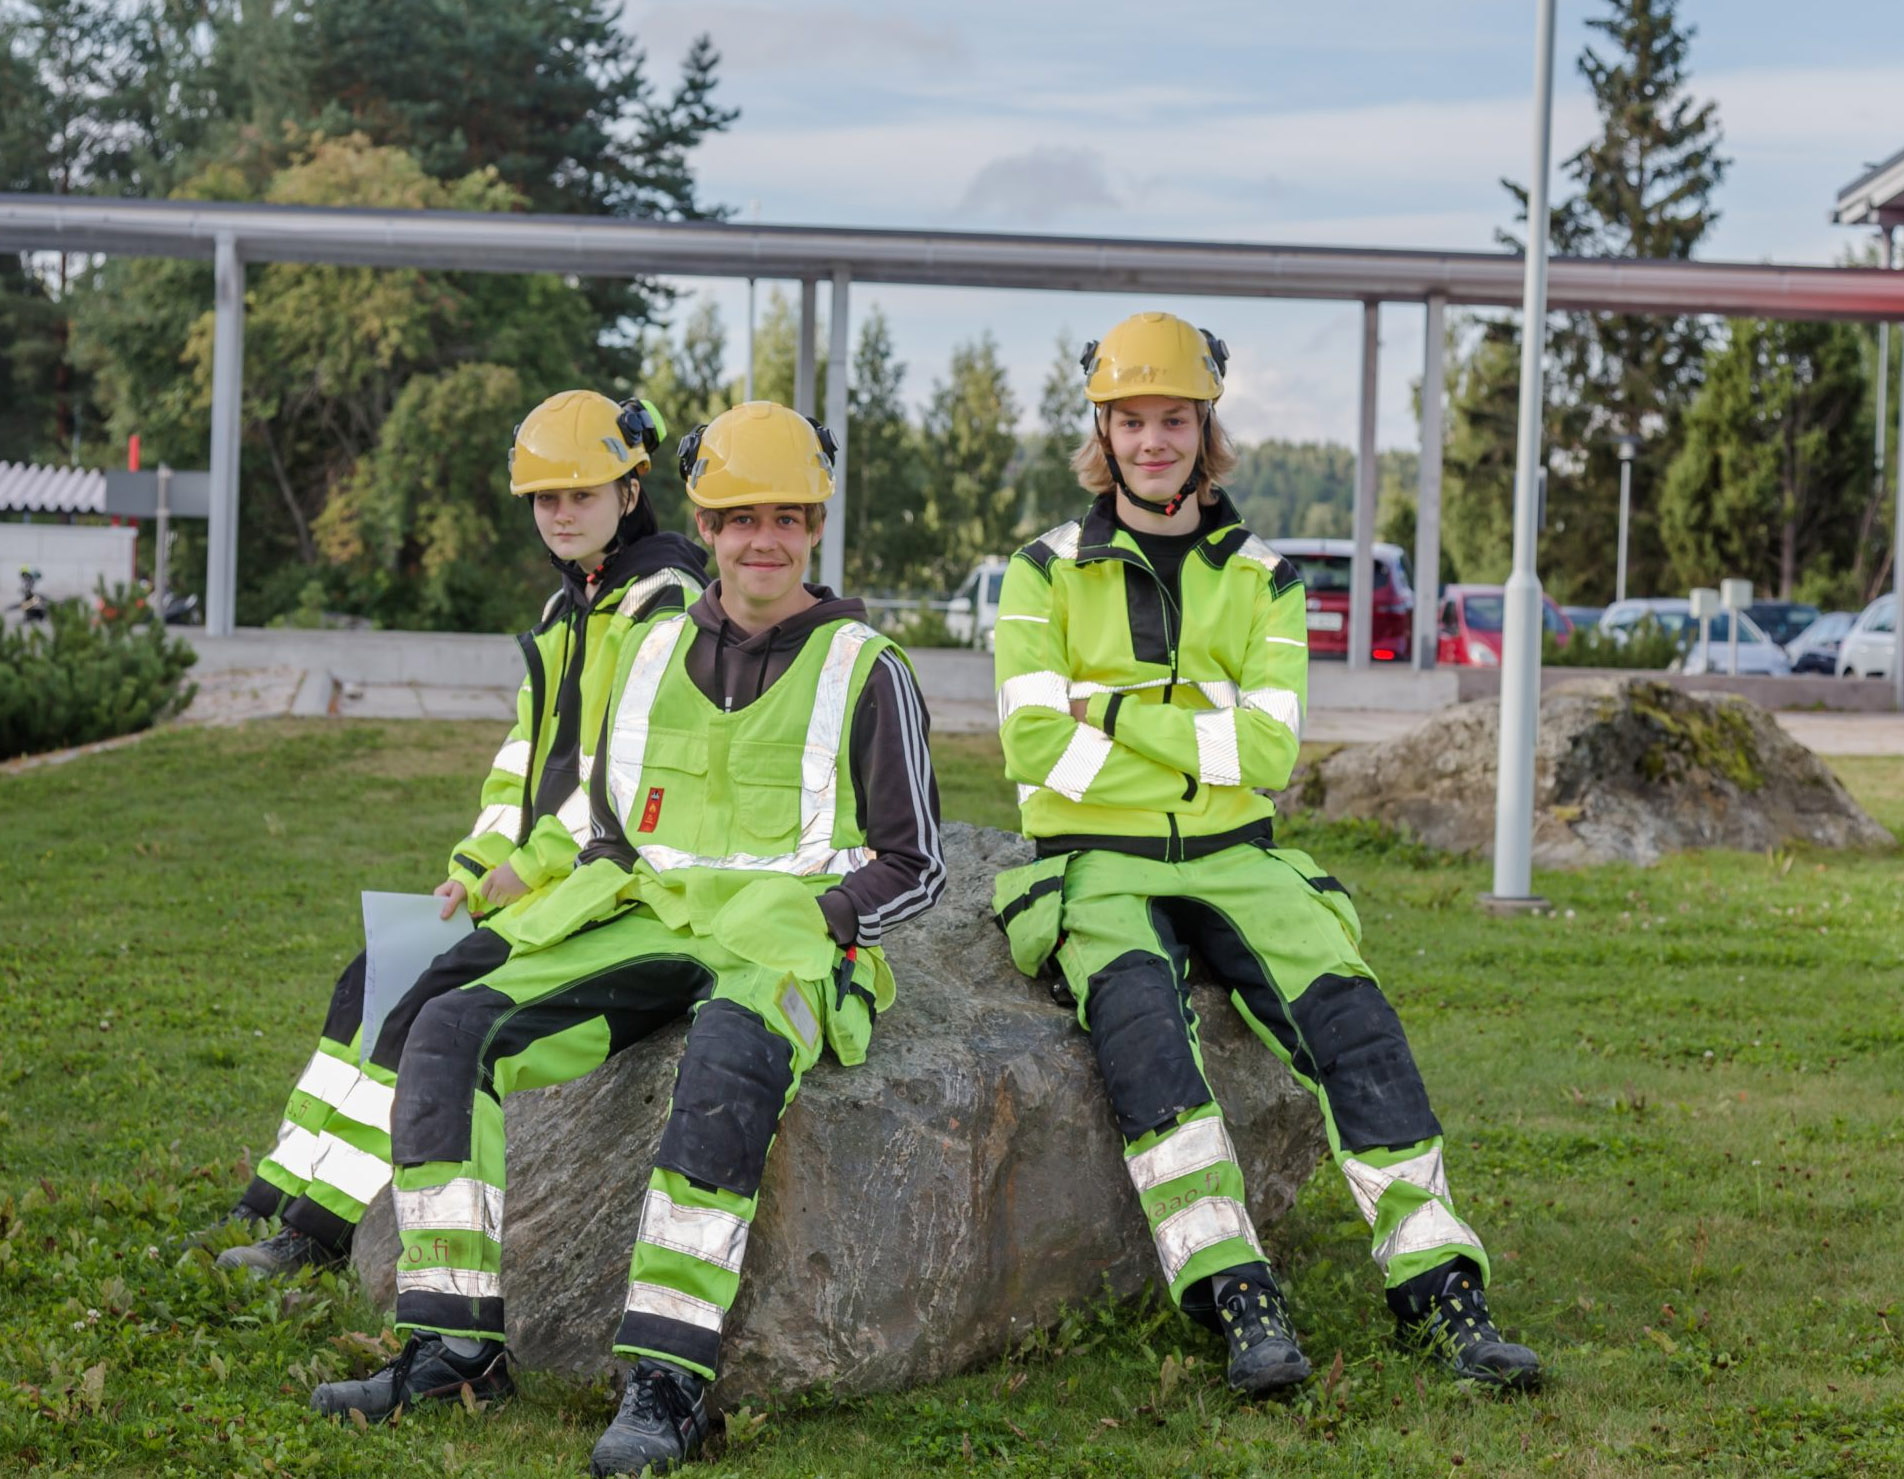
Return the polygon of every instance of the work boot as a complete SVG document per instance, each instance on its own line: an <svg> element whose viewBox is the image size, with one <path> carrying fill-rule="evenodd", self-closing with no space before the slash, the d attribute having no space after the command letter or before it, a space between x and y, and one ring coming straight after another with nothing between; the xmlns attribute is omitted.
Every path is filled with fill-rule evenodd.
<svg viewBox="0 0 1904 1479"><path fill-rule="evenodd" d="M1228 1383L1231 1389L1256 1396L1278 1394L1308 1379L1312 1369L1296 1343L1283 1295L1274 1280L1259 1272L1246 1276L1225 1274L1214 1276L1212 1293L1229 1349Z"/></svg>
<svg viewBox="0 0 1904 1479"><path fill-rule="evenodd" d="M424 1402L458 1400L465 1385L477 1401L501 1401L516 1392L503 1343L485 1340L479 1353L465 1358L448 1350L443 1337L433 1332L413 1333L399 1354L378 1371L361 1380L324 1383L314 1389L310 1406L325 1415L346 1415L353 1410L360 1411L372 1423L384 1422L400 1409L410 1409Z"/></svg>
<svg viewBox="0 0 1904 1479"><path fill-rule="evenodd" d="M217 1240L224 1230L234 1225L241 1225L247 1234L255 1235L263 1230L273 1214L258 1209L241 1199L227 1211L205 1226L178 1239L180 1246L200 1246Z"/></svg>
<svg viewBox="0 0 1904 1479"><path fill-rule="evenodd" d="M1513 1390L1530 1390L1540 1383L1539 1359L1530 1348L1506 1341L1489 1316L1478 1268L1466 1258L1457 1258L1388 1291L1387 1299L1398 1321L1397 1338L1404 1345L1431 1355L1462 1379Z"/></svg>
<svg viewBox="0 0 1904 1479"><path fill-rule="evenodd" d="M642 1357L631 1372L618 1413L591 1451L591 1476L638 1475L646 1468L654 1475L662 1475L685 1463L699 1448L708 1431L704 1381L700 1376L667 1362Z"/></svg>
<svg viewBox="0 0 1904 1479"><path fill-rule="evenodd" d="M217 1255L213 1266L227 1270L245 1269L263 1276L288 1277L307 1267L320 1269L338 1266L345 1260L345 1254L288 1225L274 1234L253 1244L228 1248Z"/></svg>

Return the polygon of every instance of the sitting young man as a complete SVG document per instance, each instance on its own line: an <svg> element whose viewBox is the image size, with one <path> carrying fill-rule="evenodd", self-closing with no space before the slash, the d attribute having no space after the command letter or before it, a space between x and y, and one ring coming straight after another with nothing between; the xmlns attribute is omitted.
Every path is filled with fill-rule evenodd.
<svg viewBox="0 0 1904 1479"><path fill-rule="evenodd" d="M693 1016L639 1226L615 1350L635 1363L622 1405L591 1455L595 1475L663 1472L693 1455L708 1427L703 1387L714 1378L769 1149L782 1113L826 1043L844 1065L863 1062L873 1018L895 995L881 935L934 902L944 883L925 713L904 655L865 624L863 604L801 582L833 488L831 435L785 407L750 401L683 439L682 475L720 579L685 615L658 620L624 645L592 785L596 836L573 875L511 924L511 958L480 981L425 1006L403 1055L394 1115L395 1198L401 1234L396 1323L410 1338L396 1360L368 1379L318 1386L313 1406L375 1418L470 1387L482 1398L510 1392L500 1276L505 1176L503 1101L512 1090L572 1080L686 1012Z"/></svg>
<svg viewBox="0 0 1904 1479"><path fill-rule="evenodd" d="M1308 663L1303 588L1294 570L1244 527L1218 484L1236 458L1214 415L1226 353L1219 340L1166 313L1143 313L1121 323L1084 355L1095 426L1072 463L1095 502L1087 514L1017 551L1004 581L995 652L1003 751L1039 861L1000 875L994 899L1020 968L1036 974L1053 956L1091 1039L1170 1292L1185 1313L1228 1336L1230 1385L1256 1394L1291 1387L1310 1374L1247 1210L1241 1170L1203 1069L1186 966L1194 950L1255 1034L1318 1097L1332 1153L1372 1231L1373 1252L1404 1338L1437 1353L1458 1376L1494 1385L1530 1386L1539 1374L1534 1353L1500 1338L1482 1295L1489 1265L1475 1233L1454 1211L1442 1160L1441 1131L1397 1016L1359 952L1361 926L1344 888L1303 853L1273 846L1271 790L1287 785L1296 756Z"/></svg>
<svg viewBox="0 0 1904 1479"><path fill-rule="evenodd" d="M364 1054L366 956L360 952L336 981L317 1045L286 1103L277 1140L225 1221L283 1219L277 1232L218 1254L217 1266L279 1276L344 1260L364 1210L391 1182L389 1135L393 1086L406 1034L425 1001L477 979L507 958L509 943L492 926L502 912L566 877L589 834L588 777L623 633L662 612L679 613L705 586L702 550L680 533L662 532L639 483L666 432L657 408L644 401L615 402L593 391L568 389L538 404L517 428L509 454L510 492L529 506L537 534L562 582L536 626L517 638L529 668L519 691L516 723L491 764L471 834L451 849L439 894L444 918L465 906L480 924L435 960L392 1006Z"/></svg>

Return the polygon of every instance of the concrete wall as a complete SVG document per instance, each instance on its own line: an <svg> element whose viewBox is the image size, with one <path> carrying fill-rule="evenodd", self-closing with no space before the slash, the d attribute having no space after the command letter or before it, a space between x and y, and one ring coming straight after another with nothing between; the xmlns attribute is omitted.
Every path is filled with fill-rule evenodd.
<svg viewBox="0 0 1904 1479"><path fill-rule="evenodd" d="M343 631L240 628L228 637L210 638L201 629L173 628L196 647L200 672L286 668L327 671L340 682L381 685L396 684L454 688L517 688L524 675L524 659L514 639L507 635L348 630Z"/></svg>
<svg viewBox="0 0 1904 1479"><path fill-rule="evenodd" d="M1815 710L1874 713L1895 711L1893 688L1888 680L1848 679L1817 675L1734 677L1723 674L1686 675L1629 670L1551 667L1542 669L1542 692L1558 684L1587 677L1650 677L1690 692L1733 692L1769 710ZM1457 676L1460 702L1499 697L1499 669L1463 667L1441 670Z"/></svg>
<svg viewBox="0 0 1904 1479"><path fill-rule="evenodd" d="M136 528L27 522L0 522L0 606L10 606L19 599L18 571L23 564L43 572L37 589L49 600L92 597L96 582L103 577L110 584L131 582L135 577Z"/></svg>

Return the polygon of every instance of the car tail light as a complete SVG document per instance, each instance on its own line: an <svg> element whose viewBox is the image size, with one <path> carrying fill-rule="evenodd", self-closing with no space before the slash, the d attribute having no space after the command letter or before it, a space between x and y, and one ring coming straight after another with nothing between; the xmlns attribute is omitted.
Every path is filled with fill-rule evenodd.
<svg viewBox="0 0 1904 1479"><path fill-rule="evenodd" d="M1380 661L1393 661L1397 659L1397 653L1392 649L1381 647L1375 647L1372 652L1373 659Z"/></svg>
<svg viewBox="0 0 1904 1479"><path fill-rule="evenodd" d="M1499 666L1499 656L1487 643L1470 638L1466 645L1469 664L1481 666Z"/></svg>

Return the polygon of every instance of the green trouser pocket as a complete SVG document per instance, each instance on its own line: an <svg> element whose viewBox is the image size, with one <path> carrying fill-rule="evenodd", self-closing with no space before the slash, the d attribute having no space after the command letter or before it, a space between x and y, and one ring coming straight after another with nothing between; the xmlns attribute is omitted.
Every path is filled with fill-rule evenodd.
<svg viewBox="0 0 1904 1479"><path fill-rule="evenodd" d="M886 969L882 953L854 946L840 956L835 969L825 1016L825 1034L827 1043L842 1066L855 1066L865 1061L876 1013L879 972Z"/></svg>
<svg viewBox="0 0 1904 1479"><path fill-rule="evenodd" d="M1060 941L1064 875L1072 854L1059 854L1003 871L995 879L993 906L997 922L1006 934L1014 963L1025 975L1036 978L1045 972Z"/></svg>
<svg viewBox="0 0 1904 1479"><path fill-rule="evenodd" d="M1362 925L1350 894L1341 881L1325 871L1305 852L1296 849L1265 847L1267 853L1296 872L1341 921L1352 943L1359 949L1362 938Z"/></svg>

